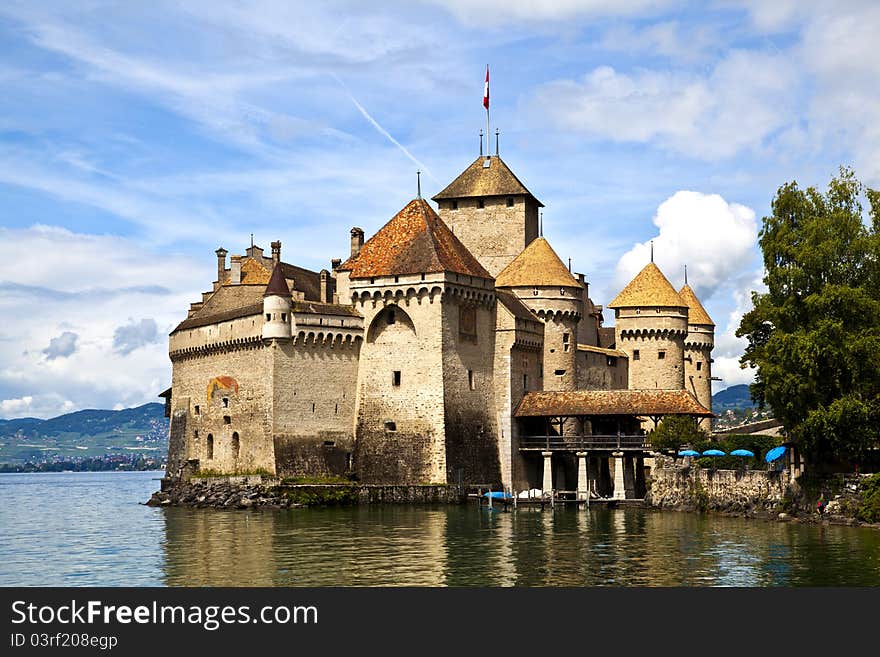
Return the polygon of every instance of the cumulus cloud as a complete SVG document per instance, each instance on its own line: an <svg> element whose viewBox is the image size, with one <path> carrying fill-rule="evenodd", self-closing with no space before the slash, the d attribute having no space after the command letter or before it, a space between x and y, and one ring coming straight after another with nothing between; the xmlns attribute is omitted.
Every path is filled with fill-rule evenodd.
<svg viewBox="0 0 880 657"><path fill-rule="evenodd" d="M728 202L719 195L688 191L678 191L660 205L652 222L660 229L654 239L654 260L671 281L682 281L683 266L688 265L689 282L700 297L706 299L712 296L719 287L752 268L753 251L757 237L757 225L754 211L743 205ZM619 289L632 279L650 260L651 239L634 246L619 259L616 269L616 281Z"/></svg>
<svg viewBox="0 0 880 657"><path fill-rule="evenodd" d="M14 293L0 295L0 313L5 318L0 330L0 400L6 400L4 414L50 417L78 408L110 408L119 403L127 407L156 400L156 394L167 387L171 371L164 334L185 316L189 302L200 298L200 284L213 280L215 263L212 253L202 261L181 255L152 253L134 239L76 233L52 227L41 226L21 229L0 228L0 277ZM131 318L134 308L150 308L150 319ZM21 257L20 244L27 244L39 258Z"/></svg>
<svg viewBox="0 0 880 657"><path fill-rule="evenodd" d="M73 354L76 350L76 343L79 336L75 333L70 331L65 331L60 335L50 340L48 347L42 350L42 353L46 354L47 360L53 360L57 358L65 358Z"/></svg>
<svg viewBox="0 0 880 657"><path fill-rule="evenodd" d="M115 328L113 340L113 347L116 352L122 355L125 355L138 348L159 341L161 337L154 319L145 318L138 321L132 321L128 324Z"/></svg>
<svg viewBox="0 0 880 657"><path fill-rule="evenodd" d="M695 157L711 160L730 157L744 149L761 146L790 121L794 96L792 90L800 84L796 69L784 55L745 51L731 51L708 75L692 74L684 71L642 70L626 73L609 66L599 66L576 80L567 79L554 81L539 87L532 102L536 111L549 117L558 127L613 141L643 143L652 142L669 149Z"/></svg>

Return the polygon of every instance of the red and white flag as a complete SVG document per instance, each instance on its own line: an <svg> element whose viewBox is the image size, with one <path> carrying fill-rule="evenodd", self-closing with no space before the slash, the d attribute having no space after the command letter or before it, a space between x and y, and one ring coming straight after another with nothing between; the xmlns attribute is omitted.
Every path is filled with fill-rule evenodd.
<svg viewBox="0 0 880 657"><path fill-rule="evenodd" d="M484 93L483 101L483 105L488 111L489 107L489 69L487 65Z"/></svg>

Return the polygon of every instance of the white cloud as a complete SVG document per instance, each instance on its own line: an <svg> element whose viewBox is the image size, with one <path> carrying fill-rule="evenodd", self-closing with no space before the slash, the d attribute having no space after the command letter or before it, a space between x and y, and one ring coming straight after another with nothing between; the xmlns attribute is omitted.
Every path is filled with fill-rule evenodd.
<svg viewBox="0 0 880 657"><path fill-rule="evenodd" d="M70 331L64 331L62 334L51 339L48 346L44 349L42 353L46 354L47 360L53 360L57 358L64 358L73 354L76 350L76 342L79 336L75 333Z"/></svg>
<svg viewBox="0 0 880 657"><path fill-rule="evenodd" d="M658 22L640 26L625 22L611 27L603 34L600 45L605 50L616 52L656 54L688 62L700 59L706 51L719 46L721 39L716 29L710 25L683 25L676 20Z"/></svg>
<svg viewBox="0 0 880 657"><path fill-rule="evenodd" d="M733 156L744 149L760 147L790 121L795 100L794 91L800 83L796 69L785 56L747 51L732 51L707 75L690 74L682 71L643 70L625 73L608 66L597 67L578 80L558 80L539 87L533 100L534 108L550 117L560 128L574 130L595 137L622 142L652 143L692 156L711 160Z"/></svg>
<svg viewBox="0 0 880 657"><path fill-rule="evenodd" d="M0 398L9 401L7 415L20 412L46 418L77 408L108 408L119 402L128 407L153 400L168 384L171 369L164 335L185 317L189 302L199 299L200 287L209 287L214 275L213 253L198 262L180 255L151 253L132 240L115 237L80 234L52 227L41 226L19 229L0 228L0 281L3 285L0 306L4 322L0 330ZM62 358L46 358L43 348L61 333L77 334L76 349ZM135 330L120 337L118 330L134 312L150 315L132 326ZM26 257L21 251L23 243L28 245Z"/></svg>
<svg viewBox="0 0 880 657"><path fill-rule="evenodd" d="M680 0L630 0L626 2L615 0L560 0L546 1L524 0L426 0L430 3L445 7L463 23L469 25L479 25L488 27L518 21L561 21L586 17L613 16L629 16L650 14L671 6L681 4Z"/></svg>
<svg viewBox="0 0 880 657"><path fill-rule="evenodd" d="M151 318L145 318L138 321L131 320L129 324L117 327L114 332L113 339L113 347L116 352L122 355L128 354L134 350L152 343L159 342L163 336L159 334L155 320Z"/></svg>
<svg viewBox="0 0 880 657"><path fill-rule="evenodd" d="M682 279L684 266L688 265L689 283L703 300L711 297L719 287L752 268L752 258L757 236L757 227L754 210L742 205L728 202L719 195L680 190L660 205L653 221L660 231L654 238L654 261L674 284ZM619 259L616 269L616 282L619 289L631 280L650 260L650 240L635 245Z"/></svg>

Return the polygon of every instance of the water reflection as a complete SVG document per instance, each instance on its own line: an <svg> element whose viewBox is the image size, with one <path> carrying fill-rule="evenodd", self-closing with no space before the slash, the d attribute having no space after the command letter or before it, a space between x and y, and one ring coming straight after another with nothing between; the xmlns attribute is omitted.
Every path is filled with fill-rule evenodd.
<svg viewBox="0 0 880 657"><path fill-rule="evenodd" d="M165 583L169 585L394 586L776 586L807 585L880 585L880 531L839 527L815 527L633 509L609 510L605 508L501 511L469 506L433 509L389 506L341 509L223 512L208 510L165 509Z"/></svg>

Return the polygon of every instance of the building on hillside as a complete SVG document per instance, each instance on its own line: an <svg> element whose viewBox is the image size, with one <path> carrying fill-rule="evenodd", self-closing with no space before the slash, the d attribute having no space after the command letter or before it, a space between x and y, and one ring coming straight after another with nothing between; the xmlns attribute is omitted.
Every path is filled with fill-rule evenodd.
<svg viewBox="0 0 880 657"><path fill-rule="evenodd" d="M259 472L302 477L346 476L367 483L398 484L447 483L522 490L535 488L576 491L579 496L637 497L644 492L645 422L670 414L711 417L710 364L714 326L688 285L678 293L652 262L614 299L615 327L604 327L603 307L592 302L584 275L570 272L546 239L539 235L538 214L541 204L497 155L479 158L435 198L439 211L423 198L411 200L366 242L363 229L352 227L349 258L331 260L331 269L315 272L281 261L281 242L272 242L271 258L253 244L242 256L217 249L217 279L169 336L169 354L173 365L172 386L166 397L171 418L168 465L170 479L197 471L229 474Z"/></svg>

